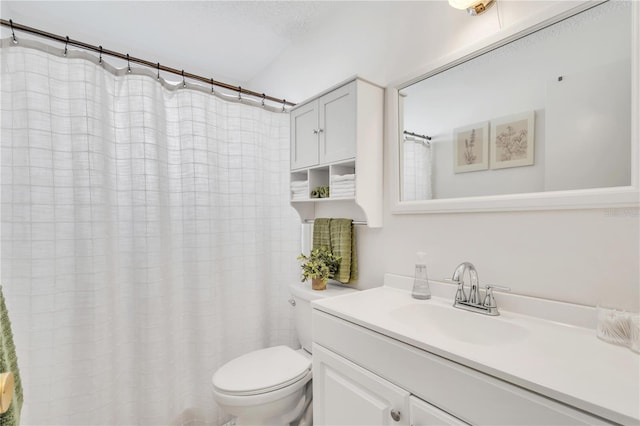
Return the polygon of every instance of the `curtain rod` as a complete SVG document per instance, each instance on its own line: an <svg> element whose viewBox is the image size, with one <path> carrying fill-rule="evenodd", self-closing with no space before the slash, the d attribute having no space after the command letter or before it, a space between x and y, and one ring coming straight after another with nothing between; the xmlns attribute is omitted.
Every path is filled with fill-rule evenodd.
<svg viewBox="0 0 640 426"><path fill-rule="evenodd" d="M406 131L405 129L404 134L420 138L430 141L432 138L429 136L423 135L408 131Z"/></svg>
<svg viewBox="0 0 640 426"><path fill-rule="evenodd" d="M204 77L194 74L148 61L125 54L105 49L100 46L92 45L81 41L70 39L68 36L64 37L20 24L16 23L11 20L0 19L0 24L11 28L13 41L14 43L18 43L15 35L14 30L22 31L46 38L54 40L65 44L65 48L70 45L93 51L103 55L107 55L119 58L128 62L134 62L157 70L179 75L184 78L188 78L230 90L238 93L239 95L244 94L252 96L264 101L265 100L271 101L283 105L283 111L285 105L294 106L297 104L285 100L242 88L241 86L235 86L209 78Z"/></svg>

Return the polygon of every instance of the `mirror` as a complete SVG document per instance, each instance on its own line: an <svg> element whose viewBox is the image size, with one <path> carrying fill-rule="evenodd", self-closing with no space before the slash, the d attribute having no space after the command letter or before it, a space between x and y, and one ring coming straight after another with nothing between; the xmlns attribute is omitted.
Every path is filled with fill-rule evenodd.
<svg viewBox="0 0 640 426"><path fill-rule="evenodd" d="M634 81L632 51L637 48L632 36L633 4L627 1L604 3L505 44L484 49L481 55L456 61L455 66L441 67L409 85L400 86L398 90L398 198L396 207L427 200L460 202L470 198L496 197L502 201L528 199L522 195L531 194L539 199L542 193L556 198L560 195L589 195L584 190L620 189L627 194L635 184L633 157L632 112ZM428 211L430 203L419 203Z"/></svg>

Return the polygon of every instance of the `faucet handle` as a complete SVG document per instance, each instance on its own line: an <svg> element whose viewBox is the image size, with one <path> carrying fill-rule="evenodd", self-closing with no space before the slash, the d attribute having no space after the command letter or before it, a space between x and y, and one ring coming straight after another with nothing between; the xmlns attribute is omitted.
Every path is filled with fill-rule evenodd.
<svg viewBox="0 0 640 426"><path fill-rule="evenodd" d="M511 291L511 288L502 286L494 285L487 285L485 288L486 292L485 297L483 302L483 306L490 308L495 308L497 307L493 293L493 289L500 291L507 292Z"/></svg>
<svg viewBox="0 0 640 426"><path fill-rule="evenodd" d="M458 302L465 302L468 300L464 288L464 281L462 280L455 280L447 278L444 278L444 281L447 282L453 283L457 285L457 288L455 296L455 301Z"/></svg>
<svg viewBox="0 0 640 426"><path fill-rule="evenodd" d="M511 288L510 287L495 285L488 285L484 288L487 290L495 290L503 292L510 292L511 290Z"/></svg>

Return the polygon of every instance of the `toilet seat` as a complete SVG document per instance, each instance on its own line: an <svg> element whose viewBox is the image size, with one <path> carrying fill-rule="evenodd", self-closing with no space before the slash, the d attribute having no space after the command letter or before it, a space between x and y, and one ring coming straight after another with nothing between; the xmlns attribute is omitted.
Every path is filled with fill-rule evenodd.
<svg viewBox="0 0 640 426"><path fill-rule="evenodd" d="M311 373L311 360L298 352L286 346L276 346L252 352L232 360L218 369L211 379L216 392L231 397L236 396L240 397L258 395L276 391L292 385L306 378Z"/></svg>

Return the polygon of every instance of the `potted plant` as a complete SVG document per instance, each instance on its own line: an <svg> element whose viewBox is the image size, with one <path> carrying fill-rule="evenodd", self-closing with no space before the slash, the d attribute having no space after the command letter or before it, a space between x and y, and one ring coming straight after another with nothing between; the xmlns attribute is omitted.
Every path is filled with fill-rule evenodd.
<svg viewBox="0 0 640 426"><path fill-rule="evenodd" d="M310 278L312 281L312 288L315 290L325 290L328 279L334 277L338 270L340 262L342 258L333 254L328 248L323 246L312 250L309 256L302 254L296 258L301 261L302 275L302 283Z"/></svg>

